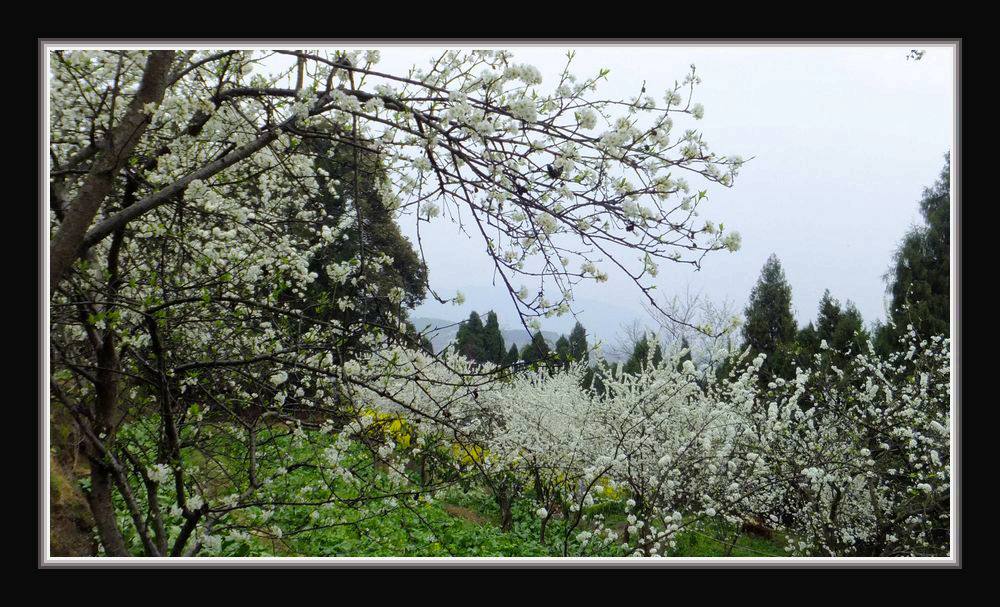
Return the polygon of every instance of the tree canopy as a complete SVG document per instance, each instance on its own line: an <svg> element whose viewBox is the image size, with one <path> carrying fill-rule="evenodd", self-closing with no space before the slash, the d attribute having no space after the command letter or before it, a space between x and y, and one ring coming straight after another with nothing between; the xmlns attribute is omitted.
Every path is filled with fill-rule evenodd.
<svg viewBox="0 0 1000 607"><path fill-rule="evenodd" d="M767 355L764 367L765 372L786 376L791 372L791 354L790 349L794 346L797 329L792 310L792 292L778 257L772 253L764 264L757 282L752 291L745 312L745 321L742 327L742 334L745 342L755 354L760 353Z"/></svg>
<svg viewBox="0 0 1000 607"><path fill-rule="evenodd" d="M456 335L456 351L468 358L480 363L502 364L506 354L505 344L496 313L491 310L487 315L486 323L484 324L479 314L475 311L471 312L468 320L463 322Z"/></svg>
<svg viewBox="0 0 1000 607"><path fill-rule="evenodd" d="M540 331L536 331L532 336L531 341L521 348L521 360L527 364L533 364L546 361L549 359L551 351L548 344Z"/></svg>
<svg viewBox="0 0 1000 607"><path fill-rule="evenodd" d="M568 336L570 355L573 360L585 362L588 360L589 346L587 340L587 334L586 330L578 320Z"/></svg>
<svg viewBox="0 0 1000 607"><path fill-rule="evenodd" d="M924 224L912 228L904 237L894 255L893 264L886 276L889 298L889 325L881 328L879 341L884 347L898 344L898 337L906 333L911 324L919 336L949 335L950 314L950 154L946 154L944 166L937 180L932 186L925 189L919 205Z"/></svg>

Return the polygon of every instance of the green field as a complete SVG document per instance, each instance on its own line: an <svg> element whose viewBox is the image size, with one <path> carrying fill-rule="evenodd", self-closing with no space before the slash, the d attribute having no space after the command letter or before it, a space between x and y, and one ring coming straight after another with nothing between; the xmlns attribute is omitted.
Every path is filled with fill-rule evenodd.
<svg viewBox="0 0 1000 607"><path fill-rule="evenodd" d="M309 431L305 439L294 440L284 428L276 427L260 440L270 453L269 461L287 464L289 472L262 467L259 474L272 479L263 490L261 504L285 503L272 511L247 503L219 517L212 533L223 539L220 546L200 550L199 556L484 557L630 556L618 540L614 545L582 546L575 536L589 526L595 514L603 516L607 527L620 531L627 526L623 494L618 500L602 499L589 508L581 526L566 534L566 519L555 513L548 522L545 542L540 541L541 520L535 513L537 503L529 486L514 500L512 529L501 531L499 509L490 491L473 476L443 484L434 500L419 499L410 492L414 486L393 486L381 466L374 465L371 452L354 441L347 462L375 493L360 496L355 487L310 465L299 466L290 462L307 461L333 442L329 435ZM675 535L676 545L662 556L719 556L752 557L785 555L780 535L768 539L736 531L721 519L691 523ZM245 454L240 443L222 431L210 438L215 456L207 460L200 451L185 451L185 467L198 467L213 484L202 487L204 496L215 507L221 497L244 485L242 462ZM160 487L159 502L170 535L175 535L183 521L168 511L177 498L168 482ZM133 425L122 433L136 444L148 444L155 419L148 425ZM141 554L142 546L125 515L119 520L128 531L135 554ZM273 525L281 532L268 532Z"/></svg>

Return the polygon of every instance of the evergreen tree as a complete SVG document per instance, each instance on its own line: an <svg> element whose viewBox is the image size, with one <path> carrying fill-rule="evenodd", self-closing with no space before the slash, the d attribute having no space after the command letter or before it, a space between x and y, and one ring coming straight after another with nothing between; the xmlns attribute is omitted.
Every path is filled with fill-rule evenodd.
<svg viewBox="0 0 1000 607"><path fill-rule="evenodd" d="M546 360L550 354L550 349L540 331L536 331L532 337L532 341L521 350L521 359L526 363L530 364Z"/></svg>
<svg viewBox="0 0 1000 607"><path fill-rule="evenodd" d="M497 364L502 364L506 351L503 335L500 329L497 316L493 310L488 313L482 336L482 354L484 358L483 362L491 362Z"/></svg>
<svg viewBox="0 0 1000 607"><path fill-rule="evenodd" d="M609 377L613 377L617 375L616 366L610 365L605 360L600 360L588 367L583 379L582 384L583 388L593 390L593 393L599 397L603 397L606 392L605 378Z"/></svg>
<svg viewBox="0 0 1000 607"><path fill-rule="evenodd" d="M312 156L320 189L319 200L324 205L330 226L348 222L343 237L332 243L323 243L311 260L310 268L318 277L307 288L307 296L313 303L312 313L324 321L336 320L346 326L361 322L382 327L395 327L397 319L405 319L407 310L420 303L425 297L427 270L411 243L400 231L393 211L383 203L383 192L388 178L381 157L373 152L335 143L336 136L325 137L326 127L317 125L317 135L303 140L302 144ZM375 270L365 266L356 267L357 280L335 285L323 269L330 264L350 260L363 250L370 259L384 254L392 258L392 262ZM388 335L394 340L416 347L424 347L411 324L403 323L404 330ZM366 347L353 337L332 353L337 358L351 358L356 350ZM356 308L343 310L333 304L337 298L348 298L361 303ZM389 298L396 287L402 290L402 301ZM333 181L353 184L348 188L331 188ZM367 289L374 284L378 289Z"/></svg>
<svg viewBox="0 0 1000 607"><path fill-rule="evenodd" d="M480 317L476 311L472 311L467 321L462 324L457 333L456 338L456 351L460 354L471 360L478 362L484 362L484 326Z"/></svg>
<svg viewBox="0 0 1000 607"><path fill-rule="evenodd" d="M503 366L511 366L517 363L520 357L520 354L516 345L517 344L512 344L510 348L506 354L503 360Z"/></svg>
<svg viewBox="0 0 1000 607"><path fill-rule="evenodd" d="M818 340L826 340L828 344L832 344L833 335L841 319L841 310L839 302L831 296L830 291L826 289L820 301L816 327L816 332Z"/></svg>
<svg viewBox="0 0 1000 607"><path fill-rule="evenodd" d="M832 353L834 364L841 366L849 353L856 354L863 349L868 338L860 312L849 299L843 309L840 304L826 289L819 303L816 327L811 323L798 334L797 364L803 366L812 364L814 356L821 351L824 340Z"/></svg>
<svg viewBox="0 0 1000 607"><path fill-rule="evenodd" d="M627 374L638 374L647 364L650 352L650 345L648 337L644 337L636 343L628 360L623 367L623 372ZM654 366L659 364L663 361L662 347L658 342L654 347L651 361Z"/></svg>
<svg viewBox="0 0 1000 607"><path fill-rule="evenodd" d="M574 360L586 362L589 357L586 329L577 320L570 334L568 339L570 347L570 354Z"/></svg>
<svg viewBox="0 0 1000 607"><path fill-rule="evenodd" d="M831 336L830 344L838 353L845 354L849 352L856 354L864 349L869 336L864 328L864 322L861 314L852 301L848 300L845 307L841 313L838 323Z"/></svg>
<svg viewBox="0 0 1000 607"><path fill-rule="evenodd" d="M427 269L410 241L400 231L393 213L383 202L382 189L387 176L380 157L372 152L334 143L335 138L313 137L305 140L303 144L315 155L314 166L318 169L316 177L320 185L321 197L332 225L338 224L348 215L357 217L349 225L343 239L324 245L313 258L312 266L319 276L310 288L318 292L327 292L333 289L323 268L331 263L349 260L363 250L371 257L383 252L394 260L389 266L367 273L359 284L378 284L378 302L369 297L365 302L365 312L381 311L389 305L384 300L393 287L400 287L404 294L402 305L410 309L423 301L426 293ZM352 289L351 283L336 286L338 297L355 297L365 295L361 287L354 288L357 293L344 291ZM335 195L328 185L337 181L353 184L357 181L357 200L355 200L355 187L339 188Z"/></svg>
<svg viewBox="0 0 1000 607"><path fill-rule="evenodd" d="M745 310L746 319L742 329L743 338L754 354L763 353L767 355L763 368L765 377L761 380L766 382L766 377L773 375L788 377L793 370L792 365L797 331L796 324L791 308L792 298L791 288L787 281L779 260L773 253L763 267L759 278L751 293L749 302Z"/></svg>
<svg viewBox="0 0 1000 607"><path fill-rule="evenodd" d="M582 380L582 389L593 389L596 394L603 394L603 384L597 380L597 365L587 366L587 369Z"/></svg>
<svg viewBox="0 0 1000 607"><path fill-rule="evenodd" d="M885 325L880 326L879 343L885 347L895 347L899 337L907 331L907 325L913 325L919 336L948 335L950 330L950 292L950 154L946 154L944 167L936 183L924 191L919 207L926 225L912 228L905 236L894 256L893 265L886 277L890 296L889 318L895 326Z"/></svg>
<svg viewBox="0 0 1000 607"><path fill-rule="evenodd" d="M805 368L810 365L813 357L820 349L820 338L813 322L809 322L806 327L799 331L796 338L797 350L796 364L801 367Z"/></svg>
<svg viewBox="0 0 1000 607"><path fill-rule="evenodd" d="M555 345L555 353L557 360L561 363L567 364L573 360L572 358L570 342L565 335L561 335Z"/></svg>

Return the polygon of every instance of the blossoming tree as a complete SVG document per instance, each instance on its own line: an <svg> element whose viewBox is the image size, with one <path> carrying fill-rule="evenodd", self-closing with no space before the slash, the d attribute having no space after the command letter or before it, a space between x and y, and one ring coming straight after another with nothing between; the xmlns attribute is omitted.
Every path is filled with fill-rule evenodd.
<svg viewBox="0 0 1000 607"><path fill-rule="evenodd" d="M539 542L558 554L668 555L680 531L711 521L759 521L785 533L792 554L939 555L949 551L949 344L944 338L909 335L900 353L883 359L868 350L843 359L822 352L793 378L760 385L762 358L733 361L725 378L674 351L629 373L607 372L595 391L580 366L522 373L420 349L405 322L409 293L385 277L395 260L364 235L375 191L379 210L418 228L440 216L481 237L484 250L525 322L570 310L573 284L606 278L611 267L632 279L654 308L650 282L661 262L699 264L708 252L739 247L739 236L698 218L707 193L689 187L685 174L728 187L743 161L712 153L696 131L673 124L703 117L691 94L699 80L694 70L655 99L641 85L634 99L599 99L596 90L605 73L578 79L567 66L552 84L504 51L445 52L427 67L399 75L378 70L378 52L290 51L118 51L55 52L50 58L51 394L84 458L84 491L104 555L232 555L251 538L280 546L313 531L346 525L363 533L368 522L398 511L417 512L415 505L471 480L487 487L501 510L501 527L512 526L513 504L527 502L540 520ZM626 514L620 525L606 520L601 507L619 503ZM665 307L672 328L693 324ZM557 516L559 533L546 533Z"/></svg>
<svg viewBox="0 0 1000 607"><path fill-rule="evenodd" d="M377 158L383 169L377 187L386 209L419 225L444 213L476 232L524 319L569 311L572 284L582 279L604 280L609 266L620 269L647 294L660 261L699 264L707 252L739 246L738 236L697 218L706 193L691 193L686 174L729 186L743 160L712 154L696 130L674 127L674 119L701 119L703 110L691 97L699 80L694 71L655 97L641 90L634 100L600 100L595 90L606 73L579 79L567 67L547 89L538 70L501 51L445 52L427 67L399 75L378 71L378 53L319 51L110 51L55 51L50 57L50 259L52 399L70 415L90 472L85 492L105 554L181 555L217 551L224 535L265 534L278 539L285 531L271 522L274 508L291 502L316 506L299 528L324 525L322 505L334 502L394 508L399 495L429 491L426 487L379 485L373 473L391 459L383 443L367 442L369 455L346 454L343 436L361 437L382 418L366 409L360 395L377 393L414 417L414 423L450 428L448 401L468 395L494 378L459 361L432 360L402 345L404 293L398 287L381 294L374 276L393 259L362 244L332 261L320 251L343 242L349 226L362 226L360 158ZM293 499L275 487L306 467L354 483L348 495L313 485ZM315 158L316 150L332 147L354 156L355 178L329 179ZM398 323L358 314L347 324L320 312L324 306L356 311L362 298L396 308ZM417 408L382 384L391 377L433 399L438 406ZM322 201L330 194L342 198L348 211L333 218ZM325 291L310 288L322 276Z"/></svg>

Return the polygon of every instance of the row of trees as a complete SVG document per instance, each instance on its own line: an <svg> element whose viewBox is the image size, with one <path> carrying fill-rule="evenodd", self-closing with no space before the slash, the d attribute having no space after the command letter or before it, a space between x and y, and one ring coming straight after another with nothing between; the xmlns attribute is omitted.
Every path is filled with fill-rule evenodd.
<svg viewBox="0 0 1000 607"><path fill-rule="evenodd" d="M919 205L925 224L910 229L901 242L886 277L889 299L887 323L876 322L870 332L865 326L862 316L849 299L843 308L827 289L819 303L817 320L799 329L792 312L792 292L778 258L772 254L765 264L746 307L742 335L744 342L754 352L768 355L763 368L765 382L774 377L790 378L797 367L805 367L822 348L835 352L834 364L843 365L845 358L862 351L870 338L881 353L886 354L895 350L911 327L922 340L935 335L948 335L950 316L949 292L950 284L949 246L950 226L950 155L946 155L944 167L937 182L925 191Z"/></svg>
<svg viewBox="0 0 1000 607"><path fill-rule="evenodd" d="M809 365L789 381L780 379L764 387L758 382L765 356L740 357L726 375L700 371L673 352L655 363L649 358L632 372L604 374L601 391L588 389L582 364L562 370L521 374L466 404L477 433L474 439L488 454L483 467L495 485L501 513L518 500L532 500L542 521L540 541L546 542L546 526L557 512L564 522L556 541L563 554L595 554L614 546L640 556L662 555L673 548L679 531L723 519L736 526L749 522L784 532L787 552L794 555L833 556L943 556L949 551L949 342L940 336L920 341L912 331L893 354L863 353L847 358L842 369L824 363ZM623 501L627 525L616 525L604 517L610 502Z"/></svg>
<svg viewBox="0 0 1000 607"><path fill-rule="evenodd" d="M830 349L838 353L838 362L861 351L869 338L861 313L849 299L844 307L826 289L819 303L816 323L811 321L803 328L798 327L792 311L792 291L777 256L772 254L765 264L757 283L751 293L745 312L745 321L742 327L743 344L753 352L766 354L767 358L762 368L762 381L766 383L775 377L788 378L794 376L795 368L808 366L813 357L823 349Z"/></svg>
<svg viewBox="0 0 1000 607"><path fill-rule="evenodd" d="M818 304L816 319L799 328L792 310L792 288L775 253L768 258L745 306L741 334L743 347L749 347L753 355L766 354L759 379L763 386L777 378L792 379L796 369L811 366L817 354L828 351L831 364L843 368L851 357L864 351L870 339L882 355L894 352L911 325L921 338L947 334L949 323L949 267L950 155L946 155L944 167L936 184L926 189L919 206L926 225L912 227L902 240L886 278L890 297L888 322L866 327L862 314L850 299L843 304L826 289ZM516 345L506 352L495 313L489 312L485 326L474 311L458 332L457 351L472 360L510 366L519 360L530 363L541 361L588 361L585 329L578 323L569 337L560 336L553 353L539 331L533 334L532 342L518 352ZM619 372L636 376L646 364L659 365L664 358L664 343L649 334L633 331L629 353L621 368L598 361L584 374L584 382L602 391L604 378ZM681 362L693 359L691 339L714 329L703 326L701 334L675 330L695 322L691 310L700 306L696 296L687 295L686 308L675 298L663 305L674 313L659 320ZM708 357L723 373L731 369L736 352L735 343L727 342L726 354L715 361L710 353ZM649 309L654 318L660 309Z"/></svg>
<svg viewBox="0 0 1000 607"><path fill-rule="evenodd" d="M531 337L531 341L519 350L513 343L508 350L495 311L488 312L485 324L476 310L471 312L469 318L461 324L456 336L454 348L456 352L469 359L478 363L488 363L508 367L520 362L529 364L541 362L567 363L574 361L587 361L589 354L586 329L577 321L569 336L561 335L552 349L540 331L535 331Z"/></svg>

